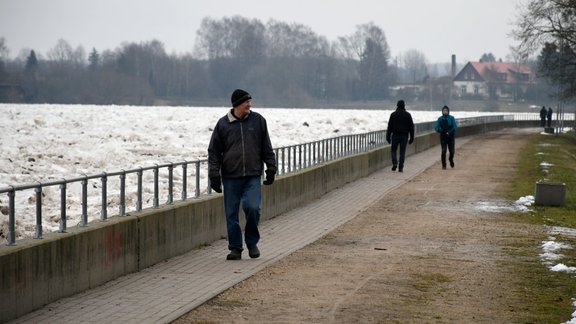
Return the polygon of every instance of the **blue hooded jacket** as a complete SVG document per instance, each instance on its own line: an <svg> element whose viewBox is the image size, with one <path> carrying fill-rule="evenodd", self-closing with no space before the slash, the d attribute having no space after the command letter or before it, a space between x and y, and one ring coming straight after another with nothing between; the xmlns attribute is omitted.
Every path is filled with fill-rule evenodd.
<svg viewBox="0 0 576 324"><path fill-rule="evenodd" d="M447 109L448 111L447 115L442 114L437 120L435 126L435 131L440 133L441 139L452 139L455 137L455 133L457 128L457 123L454 117L450 114L450 110L448 106L444 106L441 110Z"/></svg>

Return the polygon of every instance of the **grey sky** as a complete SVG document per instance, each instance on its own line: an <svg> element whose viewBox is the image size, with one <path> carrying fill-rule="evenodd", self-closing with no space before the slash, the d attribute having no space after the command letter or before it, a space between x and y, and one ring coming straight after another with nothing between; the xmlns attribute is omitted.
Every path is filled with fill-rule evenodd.
<svg viewBox="0 0 576 324"><path fill-rule="evenodd" d="M168 53L192 53L195 36L203 17L219 18L238 15L248 18L256 18L266 23L270 18L287 23L298 23L308 26L315 32L331 40L354 33L356 25L372 22L384 30L393 57L400 55L408 49L416 49L424 53L430 62L449 62L451 54L456 54L458 63L478 60L483 53L491 52L498 58L506 59L510 46L517 43L509 35L516 17L517 4L526 1L520 0L287 0L245 0L241 1L225 0L89 0L0 0L0 36L5 38L11 57L17 56L22 49L33 49L42 56L57 43L58 39L64 39L74 47L81 45L88 51L94 47L99 51L116 49L123 41L138 42L156 39L163 42Z"/></svg>

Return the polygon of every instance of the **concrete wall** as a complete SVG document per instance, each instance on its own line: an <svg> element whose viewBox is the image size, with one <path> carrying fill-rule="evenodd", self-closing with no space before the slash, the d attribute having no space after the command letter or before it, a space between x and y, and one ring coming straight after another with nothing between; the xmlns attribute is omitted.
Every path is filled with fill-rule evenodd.
<svg viewBox="0 0 576 324"><path fill-rule="evenodd" d="M137 218L115 217L106 222L92 223L89 227L72 228L66 233L53 233L40 240L26 239L17 242L18 246L0 246L0 322L7 321L65 296L69 296L90 288L96 287L107 281L138 270L138 242L133 239L138 237Z"/></svg>
<svg viewBox="0 0 576 324"><path fill-rule="evenodd" d="M112 217L105 222L94 222L85 227L70 228L68 233L49 233L42 239L26 239L17 241L17 246L0 246L0 323L16 318L56 300L93 288L113 279L148 267L157 263L225 237L226 231L223 200L220 194L182 201L155 209L151 208L122 217ZM263 186L262 220L266 220L303 205L339 187L370 174L390 164L390 150L387 146L369 152L343 158L284 176L278 177L273 186ZM478 134L507 127L537 127L538 121L508 122L462 127L458 131L458 137ZM438 134L420 134L413 144L408 146L407 154L414 154L439 144Z"/></svg>

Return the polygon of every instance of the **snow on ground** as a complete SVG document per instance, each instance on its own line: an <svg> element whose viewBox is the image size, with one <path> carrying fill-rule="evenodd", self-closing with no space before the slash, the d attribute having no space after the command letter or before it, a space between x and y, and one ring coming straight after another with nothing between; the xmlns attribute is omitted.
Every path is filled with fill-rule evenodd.
<svg viewBox="0 0 576 324"><path fill-rule="evenodd" d="M561 252L562 250L573 249L572 245L559 241L563 236L572 237L576 237L576 229L564 227L552 226L554 227L547 227L547 231L550 236L546 240L542 242L541 247L543 251L540 255L541 261L552 271L557 272L576 273L576 267L566 265L559 261L566 257ZM564 323L576 324L576 311L574 311L570 320ZM576 310L576 299L573 299L573 305Z"/></svg>
<svg viewBox="0 0 576 324"><path fill-rule="evenodd" d="M576 230L571 228L561 227L554 227L548 227L547 230L550 235L545 242L543 240L541 247L543 251L540 255L541 261L549 267L551 271L566 272L571 273L576 271L576 267L571 267L561 263L556 263L565 256L561 253L562 250L573 249L572 245L558 241L563 236L576 237Z"/></svg>
<svg viewBox="0 0 576 324"><path fill-rule="evenodd" d="M155 107L125 106L0 104L0 128L2 132L0 139L0 187L75 178L84 175L95 175L172 162L188 161L205 158L212 128L220 117L226 114L228 107ZM362 133L385 129L393 107L387 110L297 109L259 108L254 105L253 110L262 114L267 120L272 143L275 148L343 135ZM33 190L27 190L16 194L17 236L33 236L35 229L35 199ZM43 188L43 232L58 230L60 215L58 185ZM81 207L78 201L81 194L80 185L71 185L67 192L69 226L74 226L80 221ZM89 183L89 220L100 219L101 181L94 179ZM109 215L117 215L119 180L108 179ZM440 115L440 111L411 111L415 123L433 121ZM0 194L0 224L6 227L8 198L6 194ZM468 112L452 111L456 119L486 115L501 115L502 113ZM136 194L127 190L126 210L134 210ZM143 182L150 184L153 180L152 172L147 172ZM206 188L206 172L201 172L202 188ZM127 187L134 188L135 179L127 177ZM175 168L174 181L181 181L179 169ZM147 187L143 192L150 197L152 189ZM0 228L0 237L7 235L5 229ZM150 198L146 199L144 207L150 207ZM181 192L175 191L175 200Z"/></svg>

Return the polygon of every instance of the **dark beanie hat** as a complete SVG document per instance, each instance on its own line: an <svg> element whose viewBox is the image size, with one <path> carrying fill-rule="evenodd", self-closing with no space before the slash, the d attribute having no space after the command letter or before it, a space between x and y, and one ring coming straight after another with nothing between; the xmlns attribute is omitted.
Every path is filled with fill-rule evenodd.
<svg viewBox="0 0 576 324"><path fill-rule="evenodd" d="M405 104L404 100L399 100L397 103L397 108L405 109Z"/></svg>
<svg viewBox="0 0 576 324"><path fill-rule="evenodd" d="M236 107L240 105L246 101L252 99L252 98L249 93L241 89L237 89L232 93L231 98L232 107Z"/></svg>

